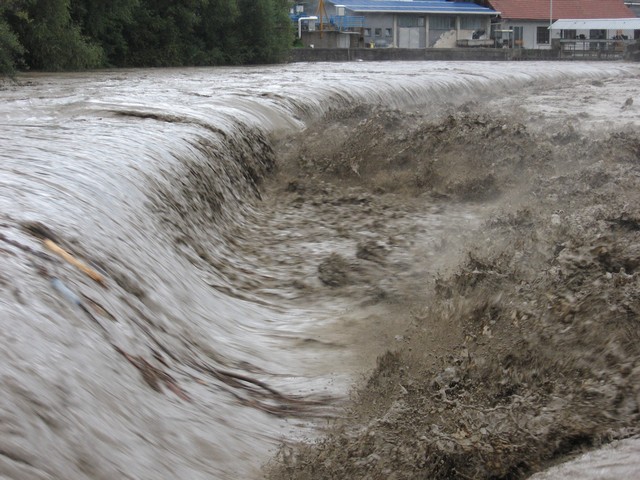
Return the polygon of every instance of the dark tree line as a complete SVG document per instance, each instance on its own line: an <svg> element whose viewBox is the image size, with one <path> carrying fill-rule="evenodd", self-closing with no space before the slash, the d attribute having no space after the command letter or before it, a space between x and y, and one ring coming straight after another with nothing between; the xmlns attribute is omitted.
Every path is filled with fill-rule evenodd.
<svg viewBox="0 0 640 480"><path fill-rule="evenodd" d="M0 73L8 73L17 68L52 71L107 67L139 67L221 65L279 62L284 58L292 42L292 26L288 14L290 0L0 0Z"/></svg>

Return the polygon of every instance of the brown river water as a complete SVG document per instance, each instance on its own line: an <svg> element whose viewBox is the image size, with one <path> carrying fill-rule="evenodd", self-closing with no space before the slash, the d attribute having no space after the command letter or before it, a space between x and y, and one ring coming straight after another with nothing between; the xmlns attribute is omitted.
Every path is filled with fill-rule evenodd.
<svg viewBox="0 0 640 480"><path fill-rule="evenodd" d="M346 64L300 64L268 67L111 71L71 74L30 74L0 85L0 352L0 477L16 479L212 479L259 478L260 468L283 439L311 437L339 409L353 381L371 367L378 343L364 322L385 323L378 312L347 296L301 294L300 283L317 284L317 264L331 252L352 248L351 241L336 234L331 218L354 216L352 227L361 240L374 237L365 212L353 213L354 206L336 205L318 219L313 209L276 209L260 186L279 162L275 144L330 112L346 111L357 104L434 112L480 98L507 96L525 87L553 85L579 78L609 78L637 72L626 64L550 63L358 63ZM390 214L382 219L401 239L392 259L410 271L434 263L429 253L445 237L473 230L482 214L468 206L427 206L408 215ZM389 326L382 336L393 339L395 332ZM85 272L72 262L82 261Z"/></svg>

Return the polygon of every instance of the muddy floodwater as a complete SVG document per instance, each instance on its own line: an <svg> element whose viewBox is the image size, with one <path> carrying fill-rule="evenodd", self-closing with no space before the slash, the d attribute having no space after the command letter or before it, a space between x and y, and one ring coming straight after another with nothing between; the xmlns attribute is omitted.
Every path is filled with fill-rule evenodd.
<svg viewBox="0 0 640 480"><path fill-rule="evenodd" d="M412 385L384 372L391 365L403 373L432 355L429 395L444 395L444 409L472 405L471 399L451 397L474 374L461 375L479 337L517 345L515 329L501 335L499 316L485 304L481 324L431 324L433 295L443 295L451 312L457 299L472 299L476 280L462 286L455 271L473 245L520 245L516 259L533 276L520 278L479 261L469 271L514 281L489 287L515 292L564 263L546 264L530 225L537 224L534 202L545 201L544 225L570 224L572 174L579 170L578 150L591 161L583 192L617 182L620 197L602 192L602 204L627 205L618 217L626 235L636 235L639 218L630 179L640 159L633 135L639 125L640 106L633 102L640 68L627 63L358 62L345 64L299 64L268 67L107 71L71 74L27 74L0 85L0 477L15 479L218 479L263 478L263 466L301 440L317 440L343 420L360 435L362 418L423 414L395 401L395 395L413 395ZM348 459L329 453L309 454L324 466L306 471L295 452L280 463L274 478L364 478L412 478L415 472L397 466L445 458L386 451L384 442L363 447L356 441ZM509 466L497 466L492 478L521 478L580 451L635 433L626 422L597 420L617 434L606 437L593 425L580 434L589 441L570 441L529 466L510 449ZM506 419L488 415L454 428L446 423L415 437L417 451L436 438L438 452L459 448L451 443ZM618 245L609 251L604 281L635 288L640 257ZM622 369L627 393L615 401L630 419L639 413L632 380L640 371L625 343L617 342L616 358L601 354ZM354 386L363 385L373 370L394 383L373 393L388 400L352 407ZM516 328L544 307L532 296L508 318ZM549 419L540 419L529 431L533 452L549 432ZM488 340L481 345L506 373L511 363ZM585 298L574 292L562 296L573 320ZM636 297L619 302L627 317L637 319ZM539 407L570 408L558 391L546 390L560 398ZM572 235L599 236L584 220ZM534 398L505 386L503 398ZM458 478L489 478L479 467ZM569 254L569 240L549 248ZM481 407L495 413L508 408L502 403ZM610 159L618 171L592 166ZM637 339L637 323L620 327ZM579 328L564 319L561 331ZM398 349L409 355L402 361L393 356ZM536 384L519 376L519 386ZM343 461L361 470L337 467ZM527 430L526 421L512 430Z"/></svg>

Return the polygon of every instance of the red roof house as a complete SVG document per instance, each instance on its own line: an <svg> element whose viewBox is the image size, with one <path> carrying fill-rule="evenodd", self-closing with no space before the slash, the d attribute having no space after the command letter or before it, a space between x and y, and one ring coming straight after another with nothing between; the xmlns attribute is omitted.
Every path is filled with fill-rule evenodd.
<svg viewBox="0 0 640 480"><path fill-rule="evenodd" d="M490 6L501 13L502 19L517 20L543 20L548 22L550 18L554 20L561 19L588 19L631 18L635 17L634 13L624 4L623 0L496 0L487 0Z"/></svg>
<svg viewBox="0 0 640 480"><path fill-rule="evenodd" d="M494 28L493 35L500 41L504 41L506 45L517 47L546 49L551 48L551 38L573 38L577 36L581 38L606 38L607 31L584 30L584 32L552 30L548 29L552 21L563 19L615 19L636 18L635 14L625 5L623 0L485 0L486 4L501 14ZM633 39L636 34L632 31L628 32Z"/></svg>

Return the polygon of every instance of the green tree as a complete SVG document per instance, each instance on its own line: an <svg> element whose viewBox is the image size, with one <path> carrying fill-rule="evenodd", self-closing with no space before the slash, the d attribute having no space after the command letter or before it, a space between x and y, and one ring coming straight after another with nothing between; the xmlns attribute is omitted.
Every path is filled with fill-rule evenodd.
<svg viewBox="0 0 640 480"><path fill-rule="evenodd" d="M24 53L24 49L17 36L12 30L4 17L5 13L8 11L9 5L7 5L0 7L0 75L7 74L13 74L15 71L17 61L21 58Z"/></svg>
<svg viewBox="0 0 640 480"><path fill-rule="evenodd" d="M283 61L290 47L292 39L292 25L288 16L289 0L239 0L241 15L238 21L237 31L241 32L243 47L243 63L269 63Z"/></svg>
<svg viewBox="0 0 640 480"><path fill-rule="evenodd" d="M128 50L128 46L124 34L125 27L132 24L135 10L140 4L139 0L70 0L70 12L73 22L80 27L82 34L96 42L102 48L107 65L115 65L123 63Z"/></svg>
<svg viewBox="0 0 640 480"><path fill-rule="evenodd" d="M8 23L14 30L25 49L25 60L28 66L35 69L52 71L90 68L101 66L103 61L103 54L101 48L83 36L78 26L72 22L69 9L69 0L22 0L13 3L14 8L6 12L5 17Z"/></svg>
<svg viewBox="0 0 640 480"><path fill-rule="evenodd" d="M192 65L198 60L202 42L195 34L199 21L198 9L202 4L204 0L140 0L140 4L134 13L134 22L125 29L125 36L130 50L124 64L135 66L163 66Z"/></svg>
<svg viewBox="0 0 640 480"><path fill-rule="evenodd" d="M208 65L233 64L241 63L240 52L241 40L236 29L236 22L241 14L236 0L208 0L203 2L199 13L200 19L196 34L202 42L203 56L201 64Z"/></svg>
<svg viewBox="0 0 640 480"><path fill-rule="evenodd" d="M40 70L63 70L89 68L103 66L157 66L210 65L277 62L283 60L291 44L292 26L288 16L291 0L0 0L0 71L9 71L20 60L25 67Z"/></svg>

